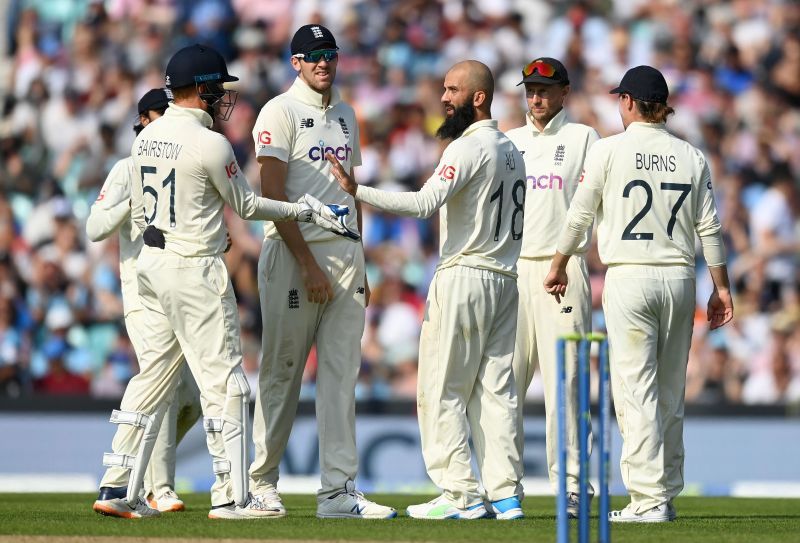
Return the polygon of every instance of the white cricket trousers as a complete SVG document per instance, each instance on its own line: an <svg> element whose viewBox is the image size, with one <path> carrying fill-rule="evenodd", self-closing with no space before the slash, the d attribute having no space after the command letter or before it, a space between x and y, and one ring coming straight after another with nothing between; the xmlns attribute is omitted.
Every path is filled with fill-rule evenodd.
<svg viewBox="0 0 800 543"><path fill-rule="evenodd" d="M344 488L347 481L355 479L358 468L355 434L355 386L361 361L361 341L365 319L365 270L362 244L343 239L309 243L309 247L317 263L329 279L334 295L333 300L323 304L309 302L298 264L283 240L264 239L258 266L258 276L263 328L261 362L253 428L255 455L250 471L252 492L257 495L276 485L279 477L279 467L296 415L303 372L312 344L317 343L316 401L321 479L318 499L323 499Z"/></svg>
<svg viewBox="0 0 800 543"><path fill-rule="evenodd" d="M521 494L521 465L515 439L518 423L517 397L513 377L512 362L516 329L518 294L516 279L496 272L461 266L454 266L437 271L430 286L420 340L417 403L423 457L429 477L441 489L448 500L464 509L482 500L477 478L471 466L470 437L473 443L478 470L488 499L494 501Z"/></svg>
<svg viewBox="0 0 800 543"><path fill-rule="evenodd" d="M520 458L522 462L524 447L523 410L524 400L535 371L539 369L543 381L546 419L546 455L549 479L553 490L557 491L559 469L558 462L557 373L556 354L558 337L568 333L586 334L591 331L591 294L587 265L583 255L575 255L567 263L568 287L560 303L551 295L544 290L543 283L550 269L552 258L518 259L518 284L520 295L514 363L514 371L519 409L518 428L516 434ZM567 492L579 493L578 419L577 346L571 342L566 349L566 404ZM590 432L588 446L591 453L592 436ZM590 484L589 493L594 493Z"/></svg>
<svg viewBox="0 0 800 543"><path fill-rule="evenodd" d="M634 512L640 513L665 503L679 494L684 484L683 474L684 460L683 432L684 400L687 361L691 342L695 304L695 270L686 266L615 265L607 270L603 298L603 304L609 340L612 387L615 410L623 441L620 464L623 481L630 495Z"/></svg>
<svg viewBox="0 0 800 543"><path fill-rule="evenodd" d="M140 354L140 372L130 380L121 402L121 410L139 412L152 415L161 404L172 400L183 368L184 356L200 390L203 415L227 420L228 411L237 411L239 406L225 406L228 381L236 369L239 373L242 359L237 306L226 266L221 256L197 257L183 257L145 246L136 262L140 298L144 307L142 323L142 350ZM115 454L137 455L142 431L132 426L120 424L111 445ZM217 473L211 491L212 505L221 505L235 501L229 473ZM221 432L207 432L207 446L214 461L226 463L227 459ZM128 485L129 471L120 467L109 467L102 479L101 486L119 487Z"/></svg>
<svg viewBox="0 0 800 543"><path fill-rule="evenodd" d="M152 494L158 497L168 490L175 490L176 446L202 414L198 388L187 365L183 364L180 380L169 407L164 416L146 472L144 480L145 495ZM145 313L144 309L137 309L126 313L125 318L127 333L140 364L143 347L144 326L143 322Z"/></svg>

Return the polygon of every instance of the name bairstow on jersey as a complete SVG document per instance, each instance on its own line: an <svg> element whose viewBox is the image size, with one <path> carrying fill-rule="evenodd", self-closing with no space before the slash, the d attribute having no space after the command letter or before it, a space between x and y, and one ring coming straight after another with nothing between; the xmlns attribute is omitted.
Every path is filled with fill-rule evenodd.
<svg viewBox="0 0 800 543"><path fill-rule="evenodd" d="M177 160L182 149L182 145L167 141L149 140L143 139L139 141L136 153L139 156L144 156Z"/></svg>

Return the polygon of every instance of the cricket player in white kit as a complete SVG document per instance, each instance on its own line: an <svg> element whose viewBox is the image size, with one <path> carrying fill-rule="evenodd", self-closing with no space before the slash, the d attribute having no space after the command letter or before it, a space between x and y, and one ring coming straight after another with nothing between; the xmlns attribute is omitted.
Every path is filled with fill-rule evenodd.
<svg viewBox="0 0 800 543"><path fill-rule="evenodd" d="M132 224L130 201L132 183L139 181L134 169L133 157L130 156L117 162L108 175L97 199L91 207L86 227L88 237L93 241L100 241L119 231L120 275L124 317L127 332L138 358L143 349L143 336L147 333L142 324L144 311L139 298L136 274L136 260L143 245L141 231ZM177 444L201 415L199 391L188 367L184 366L174 399L171 403L157 437L145 478L145 495L150 506L162 512L183 511L185 505L175 492L175 456ZM168 106L169 96L166 90L158 88L149 90L138 102L138 119L133 128L137 135L152 121L162 116Z"/></svg>
<svg viewBox="0 0 800 543"><path fill-rule="evenodd" d="M536 369L540 370L543 384L546 415L546 453L549 478L555 491L559 473L557 444L556 357L556 344L559 337L568 333L591 333L591 295L587 265L584 254L588 247L589 235L585 235L567 268L571 287L560 304L540 288L550 268L550 262L555 253L560 226L564 224L569 203L579 184L587 151L599 138L597 132L589 126L568 121L563 105L570 89L567 70L560 61L546 56L531 61L522 71L528 107L525 126L508 131L507 135L524 156L526 174L525 224L520 258L517 264L520 296L514 363L519 412L519 425L516 435L521 461L524 449L523 408L525 396ZM577 349L568 350L567 370L567 504L568 514L575 519L578 515L579 465L578 453Z"/></svg>
<svg viewBox="0 0 800 543"><path fill-rule="evenodd" d="M514 442L518 413L512 365L518 298L516 267L523 231L525 188L525 169L522 157L512 142L498 128L490 113L494 84L492 73L478 61L464 61L453 66L445 76L442 100L447 118L437 133L443 139L452 139L432 176L418 192L395 193L359 186L330 152L327 157L335 164L333 172L343 188L359 200L385 211L425 219L440 209L440 262L429 290L420 342L417 406L424 461L431 480L444 492L429 503L408 506L407 514L415 518L440 520L449 518L478 519L488 515L471 462L469 439L473 440L477 465L491 510L500 519L522 518L519 451Z"/></svg>
<svg viewBox="0 0 800 543"><path fill-rule="evenodd" d="M118 410L113 411L111 421L120 425L112 443L113 452L104 454L104 465L109 467L101 481L100 493L92 508L99 513L126 518L154 517L160 513L140 499L143 478L164 413L171 402L185 358L200 388L204 422L216 480L211 489L212 507L208 517L218 519L238 519L275 516L282 514L249 496L246 471L247 455L246 444L249 388L241 367L240 330L236 303L222 254L227 244L222 210L226 203L245 219L308 221L344 233L338 216L346 210L333 210L306 196L297 204L273 201L255 196L241 173L228 140L210 129L215 115L226 121L235 101L235 93L223 89L223 83L238 79L229 75L223 58L210 47L195 45L179 50L168 62L165 81L175 97L163 117L149 124L135 139L132 150L136 180L131 187L131 210L133 222L143 233L144 244L136 264L139 295L144 309L141 371L130 380Z"/></svg>
<svg viewBox="0 0 800 543"><path fill-rule="evenodd" d="M586 232L596 217L600 258L608 267L603 295L603 306L608 330L613 400L622 437L621 473L632 502L622 510L608 513L613 522L666 522L677 517L671 500L681 492L684 482L683 412L687 361L691 341L695 303L695 232L699 237L715 288L709 300L707 315L712 330L730 321L733 311L724 252L713 196L709 166L701 151L666 131L668 87L661 73L650 66L639 66L628 71L617 88L610 92L619 94L619 108L625 132L596 142L586 157L584 178L574 196L558 244L558 249L543 287L558 299L568 290L567 262L580 248Z"/></svg>
<svg viewBox="0 0 800 543"><path fill-rule="evenodd" d="M352 234L348 239L303 225L267 223L258 269L263 328L262 353L253 429L255 457L250 470L253 492L261 501L285 512L277 487L279 468L296 414L303 371L312 345L316 343L318 361L316 396L321 484L317 494L317 516L321 518L394 518L397 511L366 499L353 485L359 465L355 439L355 386L361 361L360 341L363 333L368 295L359 214L349 214L346 224ZM262 195L275 199L292 201L304 193L358 210L353 200L330 176L330 164L324 159L327 152L335 154L350 172L361 163L358 127L353 108L344 102L333 85L338 59L336 40L329 30L321 25L306 25L297 30L291 42L292 65L298 75L290 89L263 105L253 131L257 158L261 166Z"/></svg>

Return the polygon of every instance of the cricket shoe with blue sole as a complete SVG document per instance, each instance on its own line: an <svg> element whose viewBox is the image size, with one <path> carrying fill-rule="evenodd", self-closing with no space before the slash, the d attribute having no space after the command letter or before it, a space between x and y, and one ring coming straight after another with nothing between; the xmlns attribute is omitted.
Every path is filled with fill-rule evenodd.
<svg viewBox="0 0 800 543"><path fill-rule="evenodd" d="M471 520L485 518L489 515L482 501L464 509L460 508L448 500L444 495L440 496L426 503L408 506L406 511L407 515L413 518L429 520L441 520L450 519Z"/></svg>
<svg viewBox="0 0 800 543"><path fill-rule="evenodd" d="M127 494L127 487L101 487L98 497L93 505L93 510L98 513L107 516L132 519L158 517L161 513L156 509L149 507L145 501L138 497L136 502L132 507L128 502L126 498Z"/></svg>
<svg viewBox="0 0 800 543"><path fill-rule="evenodd" d="M389 519L397 517L396 509L375 503L369 500L360 492L356 490L353 480L348 480L344 489L325 498L319 499L316 516L320 518L345 518L368 519Z"/></svg>
<svg viewBox="0 0 800 543"><path fill-rule="evenodd" d="M497 520L510 520L519 519L524 517L519 497L515 495L501 500L491 501L491 511Z"/></svg>

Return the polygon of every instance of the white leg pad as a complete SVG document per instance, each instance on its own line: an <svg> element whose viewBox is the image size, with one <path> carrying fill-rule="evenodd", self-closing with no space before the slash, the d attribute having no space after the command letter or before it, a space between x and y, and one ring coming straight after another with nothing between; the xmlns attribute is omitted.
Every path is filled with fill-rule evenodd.
<svg viewBox="0 0 800 543"><path fill-rule="evenodd" d="M103 453L103 465L106 467L111 467L118 466L129 470L133 469L135 462L135 456L112 453Z"/></svg>
<svg viewBox="0 0 800 543"><path fill-rule="evenodd" d="M149 423L150 417L144 413L138 412L115 410L113 410L110 418L110 422L116 424L126 424L141 428L144 428Z"/></svg>
<svg viewBox="0 0 800 543"><path fill-rule="evenodd" d="M135 507L143 486L144 475L153 450L163 417L171 402L162 402L153 414L149 417L145 415L146 422L143 428L142 436L137 454L134 459L134 463L130 473L126 499L128 503L131 507Z"/></svg>
<svg viewBox="0 0 800 543"><path fill-rule="evenodd" d="M226 455L230 463L230 470L233 498L237 505L244 505L248 496L248 453L246 440L248 432L249 412L248 406L249 402L250 388L241 367L237 367L231 373L227 382L227 391L223 414L222 434Z"/></svg>
<svg viewBox="0 0 800 543"><path fill-rule="evenodd" d="M223 419L220 417L204 417L203 422L203 426L206 433L215 432L221 432L223 425Z"/></svg>
<svg viewBox="0 0 800 543"><path fill-rule="evenodd" d="M230 473L231 469L231 463L226 460L217 460L213 462L213 470L215 474L219 474Z"/></svg>

